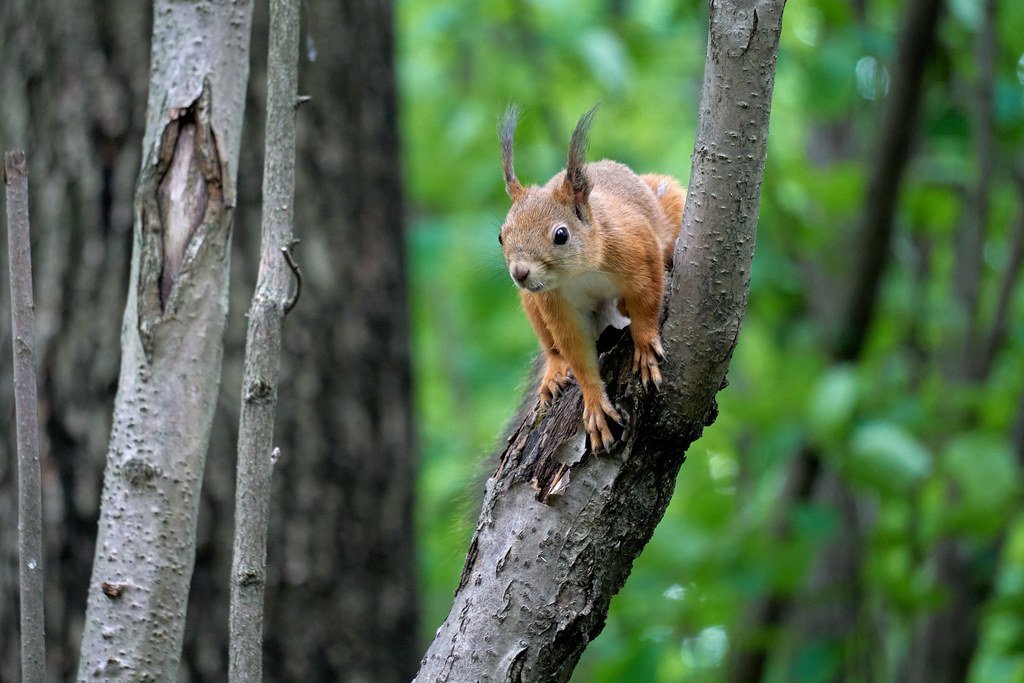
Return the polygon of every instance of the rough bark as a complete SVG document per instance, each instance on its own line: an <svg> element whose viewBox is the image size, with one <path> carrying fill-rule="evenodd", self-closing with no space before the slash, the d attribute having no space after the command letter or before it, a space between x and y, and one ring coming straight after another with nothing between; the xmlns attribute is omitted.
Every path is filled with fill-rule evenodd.
<svg viewBox="0 0 1024 683"><path fill-rule="evenodd" d="M264 638L264 676L271 681L409 681L420 655L415 536L412 515L414 465L405 234L394 63L392 3L381 0L361 0L342 3L310 3L305 21L316 43L317 60L300 60L300 93L313 98L300 109L297 131L295 225L303 240L293 251L303 270L301 301L286 319L279 389L275 443L282 451L273 475L273 504L270 516ZM224 625L229 617L225 580L230 574L235 436L239 418L238 392L242 381L241 351L246 335L245 315L256 277L265 80L260 59L254 59L240 182L224 383L208 463L200 522L197 566L187 627L186 652L194 679L221 681L227 677L228 646ZM256 6L253 50L264 53L267 25L265 7Z"/></svg>
<svg viewBox="0 0 1024 683"><path fill-rule="evenodd" d="M290 250L294 245L293 220L295 174L295 113L297 106L297 69L299 18L298 0L272 0L268 56L266 147L263 186L262 252L256 289L249 312L239 432L231 595L229 672L232 682L262 681L263 608L266 577L266 542L271 490L271 475L275 457L272 453L283 320L293 303L289 290L292 276Z"/></svg>
<svg viewBox="0 0 1024 683"><path fill-rule="evenodd" d="M132 187L138 168L148 61L148 39L151 5L130 0L12 0L0 4L0 81L4 116L0 118L0 148L26 147L32 162L30 209L32 217L40 435L40 459L45 506L44 527L47 680L64 680L75 677L89 573L93 558L101 476L109 435L119 356L118 339L127 286L131 232ZM13 523L0 530L0 681L18 681L17 557L16 529ZM0 393L0 519L15 519L14 411L7 392ZM9 313L6 278L0 278L0 354L10 358ZM10 363L0 363L0 385L10 386Z"/></svg>
<svg viewBox="0 0 1024 683"><path fill-rule="evenodd" d="M567 680L587 644L601 631L610 600L627 578L634 560L651 536L671 496L685 450L716 417L715 395L723 383L746 303L759 202L783 0L753 2L711 2L707 60L688 201L669 289L668 318L663 331L666 359L662 367L665 379L661 394L645 394L631 374L632 348L628 335L606 335L599 343L602 373L609 395L628 419L623 435L610 456L594 457L585 444L578 387L572 384L543 416L532 403L518 418L496 473L488 481L483 505L451 611L422 660L418 681L504 680L509 681Z"/></svg>
<svg viewBox="0 0 1024 683"><path fill-rule="evenodd" d="M45 657L41 477L40 473L35 348L35 320L33 300L28 195L28 169L24 151L5 153L2 178L5 186L9 259L8 264L11 293L13 364L18 461L18 532L20 591L19 597L21 654L21 680L33 683L45 681Z"/></svg>
<svg viewBox="0 0 1024 683"><path fill-rule="evenodd" d="M309 21L321 58L301 65L302 90L315 98L304 107L297 137L301 156L295 216L306 241L295 250L305 275L302 302L288 317L280 392L295 399L279 403L276 433L284 464L274 475L275 503L270 529L265 650L266 676L278 680L409 680L418 660L415 550L411 518L413 469L403 207L397 131L391 3L369 0L349 3L312 3ZM40 405L45 521L48 679L75 678L103 472L119 368L118 340L128 284L132 229L132 191L139 169L147 87L152 3L129 0L11 0L0 3L1 147L27 147L32 155ZM232 248L231 298L223 380L204 479L183 666L191 680L226 680L228 656L227 631L235 455L246 314L256 277L263 138L262 59L254 59L239 167L239 197ZM0 530L0 681L18 680L17 534L13 524ZM13 403L0 391L0 520L16 516ZM0 278L0 353L10 357L7 301L6 278ZM266 41L266 8L259 4L254 38ZM10 386L10 366L0 362L0 384Z"/></svg>
<svg viewBox="0 0 1024 683"><path fill-rule="evenodd" d="M122 363L106 466L96 548L78 678L115 678L126 675L136 680L171 680L177 677L189 584L194 561L196 515L206 451L220 377L229 266L229 241L247 76L251 3L160 0L155 4L146 131L143 140L143 161L135 197L134 240L129 290L122 331Z"/></svg>

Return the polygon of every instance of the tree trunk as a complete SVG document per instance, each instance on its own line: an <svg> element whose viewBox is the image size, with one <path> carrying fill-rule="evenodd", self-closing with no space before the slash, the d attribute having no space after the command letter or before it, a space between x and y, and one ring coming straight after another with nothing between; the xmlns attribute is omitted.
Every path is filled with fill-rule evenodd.
<svg viewBox="0 0 1024 683"><path fill-rule="evenodd" d="M293 227L295 189L295 141L298 69L299 0L271 0L267 78L267 96L261 230L261 253L257 286L249 309L240 413L230 596L229 642L229 681L240 683L262 680L264 612L267 558L266 548L273 465L280 453L273 445L284 316L297 304L301 291L301 274L289 253L295 242Z"/></svg>
<svg viewBox="0 0 1024 683"><path fill-rule="evenodd" d="M116 678L126 674L137 680L173 680L178 674L187 600L195 554L195 529L202 475L220 377L229 266L229 245L249 57L250 1L183 3L160 0L155 5L146 132L143 139L143 161L135 197L135 237L122 335L121 369L106 467L97 540L78 678Z"/></svg>
<svg viewBox="0 0 1024 683"><path fill-rule="evenodd" d="M264 676L271 681L407 681L414 675L419 654L418 605L412 501L414 477L409 318L391 2L363 0L341 3L311 3L302 23L311 30L318 55L311 63L305 48L300 62L299 92L313 98L299 110L297 137L295 228L302 241L292 252L303 271L303 294L284 327L275 441L282 453L274 469L269 533L264 644ZM226 680L228 610L226 580L230 573L235 450L246 319L258 262L265 84L262 60L254 60L242 155L225 376L207 469L200 519L197 574L193 585L185 651L194 680ZM267 10L259 4L255 15L253 51L259 56L266 51Z"/></svg>
<svg viewBox="0 0 1024 683"><path fill-rule="evenodd" d="M905 12L893 73L892 90L883 113L882 128L857 233L858 249L850 294L829 353L835 363L855 362L861 357L873 322L885 271L890 258L896 206L924 90L924 73L932 52L942 0L913 0ZM838 641L855 632L861 608L850 597L856 595L856 584L859 572L857 552L849 552L862 544L855 514L855 497L837 473L814 461L821 456L814 447L803 446L794 454L787 479L801 482L786 489L791 495L781 497L775 519L788 520L790 508L812 496L820 496L823 506L842 511L841 530L833 541L821 551L809 581L809 593L821 602L802 602L783 595L769 595L753 602L742 618L737 642L729 656L728 679L737 683L763 679L768 663L769 650L763 635L789 620L808 628L795 645L815 640L848 652L858 646ZM777 539L789 534L789 522L782 522L772 531ZM832 629L818 629L825 622L835 625Z"/></svg>
<svg viewBox="0 0 1024 683"><path fill-rule="evenodd" d="M412 677L418 655L416 581L411 521L413 464L406 286L390 2L315 4L312 25L321 58L302 64L301 87L315 99L303 108L300 130L296 218L305 240L295 252L304 270L305 293L286 326L281 393L293 398L279 404L276 433L283 455L276 473L270 542L266 658L267 675L283 680L407 680ZM96 528L101 474L108 444L119 357L118 338L128 284L133 188L140 165L152 5L124 0L13 0L0 4L0 70L5 116L0 118L0 140L4 147L24 146L32 156L32 207L39 359L46 553L46 628L50 678L65 680L75 677ZM263 142L262 57L256 58L241 151L225 373L201 497L196 559L185 638L185 670L193 680L224 681L227 675L227 620L236 433L245 315L255 278ZM18 680L16 533L0 534L0 680ZM0 519L14 519L13 420L0 441ZM0 280L0 353L10 355L6 282ZM265 41L266 8L258 5L255 40ZM303 639L310 604L322 626ZM0 414L14 416L9 397L0 391ZM0 363L0 381L10 387L10 367ZM331 517L318 516L318 500L327 500ZM265 55L265 42L253 48Z"/></svg>
<svg viewBox="0 0 1024 683"><path fill-rule="evenodd" d="M13 0L0 4L0 83L4 114L0 119L0 147L25 147L31 158L31 205L39 383L40 451L43 480L45 592L48 680L70 679L77 667L89 570L92 564L101 474L109 436L118 368L118 335L127 286L132 214L132 187L138 170L144 95L147 82L148 41L138 39L150 31L150 4L122 0ZM13 525L0 532L0 681L18 681L17 605L16 542ZM13 407L8 392L0 391L0 414L4 418L0 448L0 519L14 519ZM10 358L9 301L5 282L0 281L0 354ZM10 365L0 362L0 384L10 387Z"/></svg>
<svg viewBox="0 0 1024 683"><path fill-rule="evenodd" d="M45 679L45 662L42 524L42 505L38 434L38 400L35 353L35 316L32 287L32 268L28 203L28 167L24 151L11 151L4 154L2 170L7 218L9 280L11 289L13 363L18 472L18 537L20 588L19 600L22 680L31 683L42 683Z"/></svg>
<svg viewBox="0 0 1024 683"><path fill-rule="evenodd" d="M505 680L510 681L567 681L587 643L601 631L611 598L621 587L668 504L684 452L716 415L714 396L722 385L746 304L784 0L761 0L753 4L720 0L711 4L708 53L689 195L669 290L668 318L663 333L666 355L662 370L666 380L660 394L645 394L631 373L632 345L627 334L604 335L598 346L607 389L629 423L611 455L597 457L588 449L580 417L582 408L578 385L572 384L542 417L536 404L528 401L516 420L497 472L487 483L487 493L451 611L423 659L417 681Z"/></svg>

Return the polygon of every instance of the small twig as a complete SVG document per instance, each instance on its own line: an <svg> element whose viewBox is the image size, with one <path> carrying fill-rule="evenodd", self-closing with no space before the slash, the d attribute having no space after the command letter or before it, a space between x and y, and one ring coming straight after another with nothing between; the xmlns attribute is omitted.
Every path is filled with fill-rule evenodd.
<svg viewBox="0 0 1024 683"><path fill-rule="evenodd" d="M303 104L305 104L311 101L312 97L308 95L300 95L295 98L295 107L297 108Z"/></svg>
<svg viewBox="0 0 1024 683"><path fill-rule="evenodd" d="M262 680L264 597L266 578L266 551L272 472L280 451L272 445L276 409L283 317L295 306L301 291L302 275L289 250L295 243L293 235L295 167L295 112L299 42L299 0L271 0L267 80L266 144L263 186L262 245L256 292L250 310L244 360L243 391L239 421L235 519L229 622L229 682L242 683ZM296 281L295 292L281 310L290 278L273 252L279 247ZM257 386L265 391L250 391Z"/></svg>
<svg viewBox="0 0 1024 683"><path fill-rule="evenodd" d="M301 271L291 254L289 247L281 247L281 251L288 265L295 277L296 283L295 291L290 299L286 304L284 310L285 315L291 312L299 300L302 290L302 276Z"/></svg>
<svg viewBox="0 0 1024 683"><path fill-rule="evenodd" d="M27 162L23 151L10 151L4 155L3 176L6 193L9 265L10 272L15 405L18 461L18 499L19 521L21 662L23 682L42 683L45 679L45 650L43 600L42 527L41 484L38 439L37 392L35 368L34 316L28 202Z"/></svg>

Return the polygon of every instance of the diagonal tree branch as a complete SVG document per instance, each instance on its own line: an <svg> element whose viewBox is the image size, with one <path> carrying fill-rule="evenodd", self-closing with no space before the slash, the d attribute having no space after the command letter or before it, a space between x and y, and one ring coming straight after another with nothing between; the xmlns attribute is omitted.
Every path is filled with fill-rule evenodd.
<svg viewBox="0 0 1024 683"><path fill-rule="evenodd" d="M632 347L628 334L607 334L598 344L606 387L628 420L625 432L610 456L595 457L586 446L579 389L573 383L544 417L528 402L515 421L497 472L487 483L485 499L451 611L424 657L417 681L507 680L512 681L567 681L585 647L602 629L610 600L621 587L668 505L685 450L717 416L714 396L722 386L746 304L764 164L767 132L784 0L715 0L710 7L709 45L691 181L681 240L677 243L664 338L666 353L663 392L646 395L631 375Z"/></svg>
<svg viewBox="0 0 1024 683"><path fill-rule="evenodd" d="M45 679L44 605L41 480L39 456L35 343L35 325L29 221L27 164L24 151L13 151L4 154L3 176L6 192L9 268L12 305L12 336L18 465L18 530L20 585L21 672L22 680L31 683L42 683Z"/></svg>
<svg viewBox="0 0 1024 683"><path fill-rule="evenodd" d="M293 272L300 277L289 250L293 243L293 214L295 178L295 118L297 105L299 11L298 0L271 0L267 72L266 148L263 183L262 250L256 289L249 312L238 441L238 463L235 502L235 527L231 584L229 679L240 682L262 680L263 609L266 580L266 546L273 462L272 447L276 409L283 318L298 301L299 278L294 296L288 293Z"/></svg>
<svg viewBox="0 0 1024 683"><path fill-rule="evenodd" d="M1011 304L1021 270L1024 265L1024 174L1015 173L1014 183L1018 191L1020 206L1017 218L1013 225L1006 265L1000 279L996 303L990 330L977 354L975 377L979 382L984 382L991 372L995 359L1007 339Z"/></svg>

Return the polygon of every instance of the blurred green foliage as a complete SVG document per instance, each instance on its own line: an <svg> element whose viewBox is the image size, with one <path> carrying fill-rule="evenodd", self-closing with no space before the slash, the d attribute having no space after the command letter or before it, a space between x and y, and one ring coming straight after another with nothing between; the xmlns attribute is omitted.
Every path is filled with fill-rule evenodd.
<svg viewBox="0 0 1024 683"><path fill-rule="evenodd" d="M782 542L769 529L792 457L803 444L813 445L852 488L865 518L862 564L863 613L883 639L872 668L882 681L892 679L916 621L945 599L927 560L936 543L951 534L978 548L1002 547L971 680L1024 680L1024 527L1022 523L1021 460L1009 437L1024 404L1024 298L1019 285L1012 300L1006 340L984 381L958 380L956 353L969 322L953 291L956 239L978 171L970 123L977 69L972 43L982 17L980 1L951 0L941 24L938 53L931 66L912 160L900 196L892 255L866 350L858 364L833 365L827 350L847 295L853 250L904 3L891 0L822 0L790 0L785 12L749 307L716 424L691 448L667 515L612 608L605 631L587 650L574 681L703 681L716 679L745 605L769 591L787 596L800 588L817 553L841 530L839 511L811 501L786 511L794 533ZM688 176L705 53L706 9L703 3L558 0L404 0L397 5L404 148L412 220L408 247L413 286L416 379L421 459L418 512L426 640L448 612L489 465L486 459L517 403L536 344L501 258L496 237L506 209L495 131L498 113L511 101L526 111L517 135L517 173L524 182L543 182L562 166L571 125L595 100L602 103L592 137L591 158L614 157L641 171ZM998 2L995 89L996 176L991 189L979 307L982 330L990 325L1022 200L1010 173L1024 141L1024 2ZM824 680L836 670L836 652L807 646L795 654L800 681Z"/></svg>

